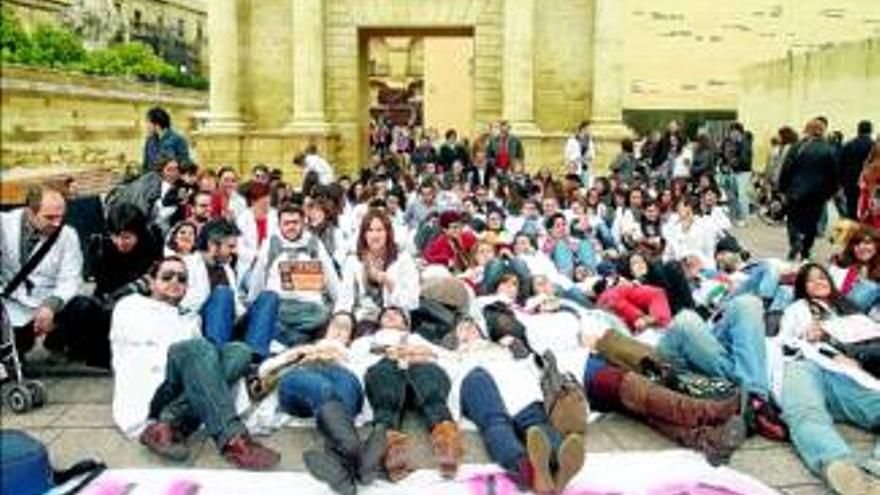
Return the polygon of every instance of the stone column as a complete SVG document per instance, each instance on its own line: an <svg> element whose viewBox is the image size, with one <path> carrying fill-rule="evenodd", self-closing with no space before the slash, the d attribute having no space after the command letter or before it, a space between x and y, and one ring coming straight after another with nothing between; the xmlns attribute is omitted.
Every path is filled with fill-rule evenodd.
<svg viewBox="0 0 880 495"><path fill-rule="evenodd" d="M325 25L323 0L290 0L292 13L292 57L293 79L293 117L287 128L293 130L307 130L322 131L326 129L325 103L325 64L324 33Z"/></svg>
<svg viewBox="0 0 880 495"><path fill-rule="evenodd" d="M534 120L534 78L535 74L534 51L535 25L535 0L506 0L503 5L504 11L502 71L503 105L503 118L509 121L514 130L521 133L537 130Z"/></svg>
<svg viewBox="0 0 880 495"><path fill-rule="evenodd" d="M210 107L206 122L206 129L210 131L224 131L231 132L240 131L243 126L241 115L240 86L238 0L211 0L207 2L208 16L207 23L209 40L210 74L211 80L209 97Z"/></svg>
<svg viewBox="0 0 880 495"><path fill-rule="evenodd" d="M624 81L622 48L624 23L624 5L620 0L594 0L592 85L591 114L591 132L597 147L597 155L594 165L594 170L604 170L619 151L619 142L632 134L630 130L622 121Z"/></svg>
<svg viewBox="0 0 880 495"><path fill-rule="evenodd" d="M624 8L620 0L594 0L594 19L592 87L592 120L595 125L621 125L624 84L622 42Z"/></svg>

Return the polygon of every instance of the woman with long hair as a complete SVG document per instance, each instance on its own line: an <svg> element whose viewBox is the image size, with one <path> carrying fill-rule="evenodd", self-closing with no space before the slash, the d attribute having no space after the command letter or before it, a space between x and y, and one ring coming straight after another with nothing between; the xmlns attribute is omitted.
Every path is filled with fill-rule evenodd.
<svg viewBox="0 0 880 495"><path fill-rule="evenodd" d="M798 271L795 284L795 302L785 310L780 325L780 334L770 342L771 374L774 391L782 406L783 418L789 427L794 446L808 468L822 477L834 492L842 494L872 494L880 492L880 482L870 476L856 460L849 446L834 426L835 421L845 421L874 432L880 427L880 381L865 372L860 363L846 356L835 342L832 330L840 325L853 326L863 315L836 289L827 271L819 265L809 262ZM874 449L872 463L874 468L880 467L880 443Z"/></svg>
<svg viewBox="0 0 880 495"><path fill-rule="evenodd" d="M371 208L363 217L357 238L355 253L347 257L342 270L343 275L342 284L336 304L336 310L352 311L362 328L375 327L380 310L387 306L397 306L409 312L418 306L420 290L418 269L414 260L406 251L399 251L394 236L394 230L390 221L383 211Z"/></svg>
<svg viewBox="0 0 880 495"><path fill-rule="evenodd" d="M862 226L851 236L844 250L836 259L829 270L836 287L859 309L866 312L872 309L880 300L880 232L870 226Z"/></svg>

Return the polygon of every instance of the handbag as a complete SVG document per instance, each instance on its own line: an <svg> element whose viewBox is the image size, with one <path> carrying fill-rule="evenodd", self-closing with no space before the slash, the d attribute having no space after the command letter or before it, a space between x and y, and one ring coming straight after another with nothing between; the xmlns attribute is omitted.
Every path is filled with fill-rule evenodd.
<svg viewBox="0 0 880 495"><path fill-rule="evenodd" d="M725 378L708 376L678 368L672 368L665 374L664 385L673 390L697 399L714 400L727 400L737 395L739 389L736 384Z"/></svg>
<svg viewBox="0 0 880 495"><path fill-rule="evenodd" d="M586 429L588 410L588 404L583 389L577 379L570 373L560 374L555 356L550 351L546 351L540 360L542 374L540 383L544 398L544 406L551 426L562 435L577 434L584 434Z"/></svg>

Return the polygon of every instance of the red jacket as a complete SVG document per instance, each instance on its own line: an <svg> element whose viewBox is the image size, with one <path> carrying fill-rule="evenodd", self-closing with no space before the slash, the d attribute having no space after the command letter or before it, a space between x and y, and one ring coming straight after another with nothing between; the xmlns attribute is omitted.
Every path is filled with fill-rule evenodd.
<svg viewBox="0 0 880 495"><path fill-rule="evenodd" d="M448 235L444 233L437 236L426 245L423 253L423 257L426 262L433 264L439 264L449 267L456 265L456 258L455 253ZM469 231L463 231L460 236L460 243L462 248L465 253L470 253L474 248L477 242L476 236ZM467 267L458 267L462 269Z"/></svg>
<svg viewBox="0 0 880 495"><path fill-rule="evenodd" d="M612 312L622 318L631 329L635 329L635 323L641 316L650 316L656 321L658 326L664 327L671 322L671 311L665 291L660 288L648 285L628 285L626 286L615 286L604 291L598 299L598 305Z"/></svg>

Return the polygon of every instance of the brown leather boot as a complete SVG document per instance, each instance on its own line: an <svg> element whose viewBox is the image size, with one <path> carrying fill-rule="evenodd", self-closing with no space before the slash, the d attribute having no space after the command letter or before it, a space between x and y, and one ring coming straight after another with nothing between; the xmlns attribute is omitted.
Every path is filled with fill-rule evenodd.
<svg viewBox="0 0 880 495"><path fill-rule="evenodd" d="M462 440L457 423L453 421L449 420L436 424L431 431L431 439L434 455L439 467L442 477L450 479L455 478L463 452Z"/></svg>
<svg viewBox="0 0 880 495"><path fill-rule="evenodd" d="M532 426L527 430L526 437L526 442L528 458L533 470L533 476L531 488L536 494L549 494L555 492L555 482L551 470L550 464L553 453L553 449L550 440L542 429L537 426Z"/></svg>
<svg viewBox="0 0 880 495"><path fill-rule="evenodd" d="M389 428L386 433L386 444L387 446L384 458L384 464L389 480L393 482L399 481L406 477L412 470L410 462L410 455L407 436L403 433Z"/></svg>
<svg viewBox="0 0 880 495"><path fill-rule="evenodd" d="M222 454L225 459L239 468L253 470L267 470L273 468L280 460L280 454L273 450L266 447L254 440L248 434L240 434L235 436L226 443L222 450Z"/></svg>
<svg viewBox="0 0 880 495"><path fill-rule="evenodd" d="M721 425L740 411L740 399L738 394L728 399L720 401L693 398L659 385L636 373L631 372L624 377L620 389L620 400L625 410L638 416L676 425L696 427L706 425Z"/></svg>
<svg viewBox="0 0 880 495"><path fill-rule="evenodd" d="M719 425L694 427L690 426L676 425L655 420L648 420L648 423L660 432L685 446L702 452L711 465L716 466L727 464L734 451L746 440L746 425L741 415L734 415L723 424Z"/></svg>
<svg viewBox="0 0 880 495"><path fill-rule="evenodd" d="M565 487L577 474L583 466L585 458L585 450L584 437L579 434L573 434L565 437L557 452L557 457L558 469L555 475L554 484L556 493L563 493Z"/></svg>
<svg viewBox="0 0 880 495"><path fill-rule="evenodd" d="M640 372L644 371L646 364L649 365L655 360L653 350L650 346L630 337L613 330L608 330L597 342L595 350L602 354L609 363L629 371Z"/></svg>
<svg viewBox="0 0 880 495"><path fill-rule="evenodd" d="M170 424L162 422L156 422L148 425L146 429L142 432L139 438L140 442L153 452L162 457L173 461L180 462L185 461L189 456L189 450L181 436Z"/></svg>

